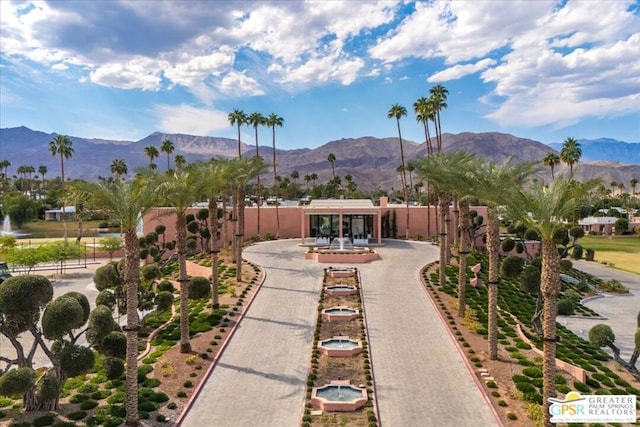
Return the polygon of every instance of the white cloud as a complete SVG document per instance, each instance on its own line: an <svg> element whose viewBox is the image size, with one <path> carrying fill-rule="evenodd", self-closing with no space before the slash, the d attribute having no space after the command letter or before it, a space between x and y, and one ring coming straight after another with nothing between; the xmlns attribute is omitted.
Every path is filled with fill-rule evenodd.
<svg viewBox="0 0 640 427"><path fill-rule="evenodd" d="M175 106L169 105L161 105L156 107L155 112L158 118L158 126L162 131L170 133L183 133L197 135L206 135L229 127L227 119L227 112L206 108L199 108L184 104Z"/></svg>
<svg viewBox="0 0 640 427"><path fill-rule="evenodd" d="M233 71L225 75L219 85L220 91L228 95L243 96L247 95L254 96L264 95L265 93L263 89L257 81L243 73Z"/></svg>
<svg viewBox="0 0 640 427"><path fill-rule="evenodd" d="M94 83L104 86L126 89L160 90L161 82L160 68L157 61L143 57L137 57L125 63L111 63L96 68L95 71L90 72L90 80Z"/></svg>
<svg viewBox="0 0 640 427"><path fill-rule="evenodd" d="M61 62L59 63L57 63L51 66L51 69L59 71L63 71L68 69L69 68L65 63Z"/></svg>
<svg viewBox="0 0 640 427"><path fill-rule="evenodd" d="M211 75L219 75L231 67L234 59L234 54L226 48L224 51L213 52L208 55L204 55L192 56L188 54L181 54L181 58L164 71L164 76L173 82L180 85L188 87L204 80Z"/></svg>
<svg viewBox="0 0 640 427"><path fill-rule="evenodd" d="M486 58L475 63L462 65L458 64L454 66L436 73L426 79L427 81L432 83L441 82L458 79L470 74L483 70L496 63L496 61L490 58Z"/></svg>

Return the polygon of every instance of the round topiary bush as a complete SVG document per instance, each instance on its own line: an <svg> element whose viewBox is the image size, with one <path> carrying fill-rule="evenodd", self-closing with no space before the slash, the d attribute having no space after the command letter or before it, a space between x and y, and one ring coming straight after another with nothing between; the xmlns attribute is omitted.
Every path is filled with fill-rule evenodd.
<svg viewBox="0 0 640 427"><path fill-rule="evenodd" d="M610 326L603 324L599 324L592 327L589 332L588 337L590 342L594 345L598 347L603 347L611 345L615 342L615 335Z"/></svg>
<svg viewBox="0 0 640 427"><path fill-rule="evenodd" d="M507 256L503 261L500 268L501 274L505 277L513 277L517 275L522 271L524 264L524 259L516 256Z"/></svg>
<svg viewBox="0 0 640 427"><path fill-rule="evenodd" d="M575 308L574 303L571 299L567 298L563 298L558 301L557 305L557 309L558 315L570 315L574 314Z"/></svg>
<svg viewBox="0 0 640 427"><path fill-rule="evenodd" d="M573 259L578 260L582 259L584 250L582 246L578 244L577 244L573 247L572 251L572 255L571 255Z"/></svg>
<svg viewBox="0 0 640 427"><path fill-rule="evenodd" d="M114 331L107 334L103 339L101 345L101 349L104 354L110 356L120 358L125 358L126 354L126 337L124 333Z"/></svg>
<svg viewBox="0 0 640 427"><path fill-rule="evenodd" d="M170 281L166 280L163 280L157 284L156 289L157 292L167 291L173 293L175 289L173 285Z"/></svg>
<svg viewBox="0 0 640 427"><path fill-rule="evenodd" d="M591 248L585 248L585 260L588 261L594 261L595 254L595 250Z"/></svg>
<svg viewBox="0 0 640 427"><path fill-rule="evenodd" d="M124 372L124 363L122 359L114 357L106 357L104 361L104 368L106 377L110 380L120 378Z"/></svg>
<svg viewBox="0 0 640 427"><path fill-rule="evenodd" d="M515 241L511 238L507 238L503 240L501 246L503 252L507 253L514 249L515 245Z"/></svg>
<svg viewBox="0 0 640 427"><path fill-rule="evenodd" d="M538 233L535 229L531 228L530 228L525 231L524 236L525 240L540 240L540 237Z"/></svg>
<svg viewBox="0 0 640 427"><path fill-rule="evenodd" d="M63 372L67 377L72 377L86 373L93 368L95 361L95 356L92 350L89 348L77 345L68 345L60 352L60 365Z"/></svg>
<svg viewBox="0 0 640 427"><path fill-rule="evenodd" d="M189 299L199 299L208 298L210 294L211 288L211 284L208 278L202 277L192 277L189 281L188 289L188 293Z"/></svg>
<svg viewBox="0 0 640 427"><path fill-rule="evenodd" d="M94 274L93 281L98 291L101 291L109 287L112 287L121 284L121 278L115 263L112 262L98 268Z"/></svg>
<svg viewBox="0 0 640 427"><path fill-rule="evenodd" d="M148 264L143 266L140 270L140 272L145 281L150 281L158 278L161 277L161 273L160 269L157 264L153 263L152 264Z"/></svg>
<svg viewBox="0 0 640 427"><path fill-rule="evenodd" d="M111 290L106 289L98 293L95 301L97 306L103 305L107 307L110 311L114 308L116 303L116 299L115 295Z"/></svg>
<svg viewBox="0 0 640 427"><path fill-rule="evenodd" d="M23 394L28 390L32 388L35 382L35 372L32 368L18 368L9 370L0 376L0 395L5 396L9 396Z"/></svg>
<svg viewBox="0 0 640 427"><path fill-rule="evenodd" d="M560 260L560 267L562 271L570 271L573 267L573 263L568 259L564 259Z"/></svg>
<svg viewBox="0 0 640 427"><path fill-rule="evenodd" d="M169 309L173 303L174 297L172 293L168 291L162 291L157 293L154 299L154 303L157 311L161 312L165 311Z"/></svg>

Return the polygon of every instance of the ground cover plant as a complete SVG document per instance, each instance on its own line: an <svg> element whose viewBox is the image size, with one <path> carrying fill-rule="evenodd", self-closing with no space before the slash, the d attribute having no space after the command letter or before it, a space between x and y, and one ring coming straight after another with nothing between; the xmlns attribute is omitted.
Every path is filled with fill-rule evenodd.
<svg viewBox="0 0 640 427"><path fill-rule="evenodd" d="M466 286L467 313L464 318L454 316L457 306L457 268L453 266L446 267L447 276L444 287L439 285L439 279L435 265L423 268L422 278L434 302L439 309L480 379L484 378L482 369L493 379L484 382L487 393L506 425L528 425L541 422L542 384L542 357L533 351L532 346L541 349L543 344L531 327L531 320L536 310L536 295L524 289L521 281L522 273L512 277L502 277L498 292L498 326L499 356L497 361L490 360L488 356L487 329L487 291L485 287ZM640 388L630 375L597 346L579 337L558 322L558 338L557 358L585 369L588 377L584 383L559 370L556 376L556 390L561 396L574 389L585 394L635 394L640 396ZM474 253L469 256L469 266L479 262L483 267L479 275L485 284L487 279L488 260L485 254ZM593 291L589 289L581 293L576 285L563 284L563 295L574 292L582 296ZM578 301L575 313L587 316L598 315L587 308L582 309ZM532 344L526 342L516 333L519 324ZM596 280L582 276L587 280Z"/></svg>
<svg viewBox="0 0 640 427"><path fill-rule="evenodd" d="M377 426L377 419L373 405L374 387L368 350L367 339L360 284L356 268L354 276L345 278L333 278L328 273L329 269L325 269L323 281L323 287L318 306L318 317L314 336L310 369L307 381L306 403L302 423L303 427L334 425L363 426L373 427ZM311 402L312 388L324 386L335 380L349 380L352 385L367 389L369 401L363 408L353 412L326 412L321 415L310 415L313 408ZM363 350L359 355L348 357L329 357L321 353L317 348L320 341L332 338L335 336L348 336L354 340L362 342ZM321 310L338 306L345 306L359 310L359 316L355 319L348 321L324 321ZM329 295L324 288L336 284L342 284L357 287L357 293L353 295L345 295L341 296Z"/></svg>
<svg viewBox="0 0 640 427"><path fill-rule="evenodd" d="M221 305L218 309L212 309L210 298L190 299L189 304L190 334L192 346L192 353L180 354L178 343L180 338L177 298L162 310L151 311L143 320L144 325L139 334L139 350L142 355L149 343L149 349L138 363L138 412L142 425L172 425L204 376L219 350L236 323L237 318L261 281L262 273L258 267L245 261L241 283L235 281L235 264L231 263L230 254L222 250L217 269L223 279L219 290ZM95 364L89 372L69 378L65 383L57 412L38 411L22 413L23 406L19 396L0 397L0 424L16 426L59 425L116 426L124 424L126 394L122 362L116 357L102 353L95 353ZM192 258L190 264L192 277L207 277L211 270L206 257L200 255ZM167 289L168 282L174 290L169 295L179 294L178 284L174 280L174 269L169 266L165 271L169 273L161 277L155 285L161 289ZM169 322L153 339L149 339L150 332Z"/></svg>

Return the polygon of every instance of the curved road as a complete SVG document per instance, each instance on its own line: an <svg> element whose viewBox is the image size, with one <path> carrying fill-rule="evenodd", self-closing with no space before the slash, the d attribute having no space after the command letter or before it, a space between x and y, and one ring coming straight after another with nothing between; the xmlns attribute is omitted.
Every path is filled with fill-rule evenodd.
<svg viewBox="0 0 640 427"><path fill-rule="evenodd" d="M381 425L409 427L424 425L453 426L467 425L494 426L498 423L464 362L419 280L419 268L437 258L437 247L419 242L385 241L386 246L378 249L381 260L357 266L361 273L365 307L370 338L370 348L380 411ZM304 260L304 249L298 246L298 239L257 243L245 250L245 258L265 268L266 280L192 408L183 421L182 426L220 425L274 427L298 426L301 419L323 270L327 265Z"/></svg>

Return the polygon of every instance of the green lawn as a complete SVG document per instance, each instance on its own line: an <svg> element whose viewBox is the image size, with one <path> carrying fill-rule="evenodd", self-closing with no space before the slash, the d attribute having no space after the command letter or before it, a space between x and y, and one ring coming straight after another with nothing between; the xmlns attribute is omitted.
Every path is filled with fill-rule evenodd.
<svg viewBox="0 0 640 427"><path fill-rule="evenodd" d="M640 237L636 236L617 236L613 237L607 236L586 236L583 238L579 239L579 243L585 248L591 248L595 250L595 260L598 262L604 262L617 268L626 271L640 274Z"/></svg>

